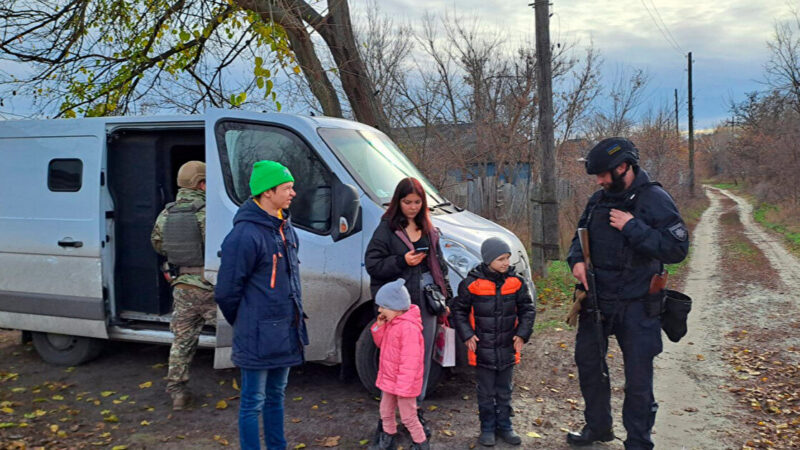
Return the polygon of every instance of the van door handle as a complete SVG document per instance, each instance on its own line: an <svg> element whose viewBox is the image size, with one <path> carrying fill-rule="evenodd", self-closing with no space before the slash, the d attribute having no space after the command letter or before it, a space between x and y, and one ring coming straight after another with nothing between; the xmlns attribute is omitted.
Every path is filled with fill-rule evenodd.
<svg viewBox="0 0 800 450"><path fill-rule="evenodd" d="M64 240L60 240L59 242L58 240L58 245L62 247L68 247L79 248L83 246L83 242L81 241L76 241L68 240L70 241Z"/></svg>

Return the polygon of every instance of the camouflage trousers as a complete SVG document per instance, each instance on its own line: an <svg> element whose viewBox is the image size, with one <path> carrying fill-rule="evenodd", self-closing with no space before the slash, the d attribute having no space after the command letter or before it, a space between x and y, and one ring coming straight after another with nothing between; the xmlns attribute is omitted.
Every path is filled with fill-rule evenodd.
<svg viewBox="0 0 800 450"><path fill-rule="evenodd" d="M205 323L214 323L216 316L216 305L213 298L213 291L206 290L186 284L176 284L173 289L173 314L170 329L175 336L170 350L166 392L172 395L183 392L189 379L189 368L197 347L200 333Z"/></svg>

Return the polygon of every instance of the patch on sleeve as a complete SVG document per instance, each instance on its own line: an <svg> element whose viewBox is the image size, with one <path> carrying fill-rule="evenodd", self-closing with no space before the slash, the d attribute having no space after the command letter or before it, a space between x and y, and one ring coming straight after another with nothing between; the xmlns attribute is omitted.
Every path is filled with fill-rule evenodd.
<svg viewBox="0 0 800 450"><path fill-rule="evenodd" d="M683 242L687 240L688 236L688 231L683 223L680 222L668 228L668 230L673 237L679 241Z"/></svg>

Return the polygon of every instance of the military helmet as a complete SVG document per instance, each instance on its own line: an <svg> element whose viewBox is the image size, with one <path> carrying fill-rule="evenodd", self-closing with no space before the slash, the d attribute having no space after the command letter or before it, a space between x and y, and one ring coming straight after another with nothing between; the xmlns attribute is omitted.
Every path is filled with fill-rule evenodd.
<svg viewBox="0 0 800 450"><path fill-rule="evenodd" d="M199 161L188 161L181 166L177 175L177 185L182 188L188 188L192 189L196 188L200 181L204 181L206 178L206 163Z"/></svg>
<svg viewBox="0 0 800 450"><path fill-rule="evenodd" d="M594 175L609 171L613 169L624 162L634 165L638 165L639 161L639 151L631 141L627 139L619 137L611 137L601 141L592 148L584 160L587 174Z"/></svg>

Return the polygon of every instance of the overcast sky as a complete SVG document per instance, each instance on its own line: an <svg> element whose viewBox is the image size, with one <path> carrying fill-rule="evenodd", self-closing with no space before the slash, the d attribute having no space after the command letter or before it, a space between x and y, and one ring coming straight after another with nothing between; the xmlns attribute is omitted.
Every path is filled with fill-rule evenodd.
<svg viewBox="0 0 800 450"><path fill-rule="evenodd" d="M551 34L553 42L578 42L585 45L591 42L604 55L606 71L612 76L616 67L624 66L645 69L651 76L649 102L657 104L673 103L673 89L678 88L680 98L685 101L687 94L686 52L692 51L694 62L693 68L696 129L710 127L729 116L728 106L731 99L741 100L746 92L763 89L762 78L763 66L768 56L766 41L770 39L775 21L789 19L792 5L798 6L797 0L729 0L722 2L695 0L551 0ZM380 8L398 19L406 19L413 24L425 12L440 14L455 12L459 14L476 14L487 28L506 30L508 41L516 42L534 34L534 10L527 5L534 0L469 0L447 1L409 0L379 0ZM648 9L657 21L659 16L680 49L671 46L648 13ZM682 127L686 127L686 110L683 106L681 113Z"/></svg>
<svg viewBox="0 0 800 450"><path fill-rule="evenodd" d="M799 0L729 0L722 2L694 0L552 0L551 41L585 46L592 42L604 59L604 81L611 82L617 69L645 69L651 78L646 102L641 109L673 104L673 89L678 88L681 104L681 128L686 130L687 64L686 52L693 52L694 89L696 129L709 128L728 118L730 100L742 101L745 93L763 89L763 67L769 55L766 43L772 36L774 23L790 19L792 7L800 7ZM516 45L527 40L534 42L534 11L528 4L534 0L376 0L381 13L390 15L396 21L418 26L423 14L469 16L478 16L483 30L494 33L501 29L507 42ZM4 112L29 113L28 98L7 98ZM349 0L354 17L363 14L367 0ZM667 29L662 32L655 24L660 17ZM674 46L668 43L667 33L677 42ZM13 66L5 62L0 69L11 70Z"/></svg>

